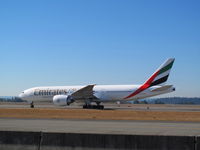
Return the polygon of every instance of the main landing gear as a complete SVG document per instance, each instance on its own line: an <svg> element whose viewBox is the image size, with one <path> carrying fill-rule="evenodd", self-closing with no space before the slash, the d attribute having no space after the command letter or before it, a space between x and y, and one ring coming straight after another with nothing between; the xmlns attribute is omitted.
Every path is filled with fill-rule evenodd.
<svg viewBox="0 0 200 150"><path fill-rule="evenodd" d="M34 108L34 103L32 101L30 104L30 108Z"/></svg>
<svg viewBox="0 0 200 150"><path fill-rule="evenodd" d="M103 110L104 108L104 106L102 104L101 106L99 102L98 101L97 105L93 105L85 103L87 104L83 105L83 109L99 109Z"/></svg>

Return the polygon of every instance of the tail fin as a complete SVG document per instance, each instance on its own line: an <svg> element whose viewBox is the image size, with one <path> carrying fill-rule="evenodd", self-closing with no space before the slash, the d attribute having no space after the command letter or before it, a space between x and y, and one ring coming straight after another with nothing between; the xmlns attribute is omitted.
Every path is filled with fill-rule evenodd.
<svg viewBox="0 0 200 150"><path fill-rule="evenodd" d="M166 60L156 71L145 83L146 84L150 85L148 86L153 86L163 84L167 81L168 78L172 67L175 60L174 58L170 58Z"/></svg>
<svg viewBox="0 0 200 150"><path fill-rule="evenodd" d="M159 67L153 75L142 85L135 91L128 96L123 99L127 99L132 97L136 95L150 87L153 86L161 84L164 84L167 80L171 69L175 60L174 58L171 58L169 59Z"/></svg>

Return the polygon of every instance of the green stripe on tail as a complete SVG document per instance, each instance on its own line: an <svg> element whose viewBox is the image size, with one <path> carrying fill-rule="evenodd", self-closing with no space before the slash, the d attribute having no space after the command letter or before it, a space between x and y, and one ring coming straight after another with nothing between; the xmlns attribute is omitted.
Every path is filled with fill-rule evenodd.
<svg viewBox="0 0 200 150"><path fill-rule="evenodd" d="M174 61L174 59L172 62L163 68L162 67L158 74L159 75L167 71L172 68Z"/></svg>

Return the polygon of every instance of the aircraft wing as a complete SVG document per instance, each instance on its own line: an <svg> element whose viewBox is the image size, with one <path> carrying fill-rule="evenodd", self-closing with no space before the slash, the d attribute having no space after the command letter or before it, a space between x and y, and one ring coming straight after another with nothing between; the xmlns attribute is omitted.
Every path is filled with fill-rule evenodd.
<svg viewBox="0 0 200 150"><path fill-rule="evenodd" d="M89 85L87 86L86 86L82 88L75 92L71 95L74 100L89 99L97 98L93 95L93 87L96 85Z"/></svg>
<svg viewBox="0 0 200 150"><path fill-rule="evenodd" d="M161 91L166 90L172 87L174 85L164 85L166 86L162 86L158 88L152 89L154 90L150 90L153 92L157 92Z"/></svg>

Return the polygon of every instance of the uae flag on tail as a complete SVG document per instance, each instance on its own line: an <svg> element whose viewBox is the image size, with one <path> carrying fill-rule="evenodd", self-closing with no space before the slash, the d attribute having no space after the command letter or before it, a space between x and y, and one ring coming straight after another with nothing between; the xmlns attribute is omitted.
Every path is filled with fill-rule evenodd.
<svg viewBox="0 0 200 150"><path fill-rule="evenodd" d="M135 91L123 99L128 99L140 93L148 88L152 86L159 85L165 83L167 80L171 69L173 65L175 59L173 58L168 58L166 62L162 64L152 76L143 84Z"/></svg>
<svg viewBox="0 0 200 150"><path fill-rule="evenodd" d="M167 80L169 76L170 72L170 71L173 65L175 59L173 58L169 58L171 59L168 59L165 63L160 66L154 74L154 78L155 77L151 83L150 86L153 86L165 83Z"/></svg>

